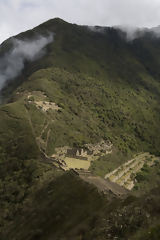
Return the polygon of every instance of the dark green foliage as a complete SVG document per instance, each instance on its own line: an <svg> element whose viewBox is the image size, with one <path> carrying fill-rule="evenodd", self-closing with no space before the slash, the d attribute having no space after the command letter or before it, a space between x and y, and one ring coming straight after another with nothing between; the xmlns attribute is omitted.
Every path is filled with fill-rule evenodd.
<svg viewBox="0 0 160 240"><path fill-rule="evenodd" d="M139 233L134 239L143 240L156 240L160 238L160 225L155 223L155 226L152 226L147 229L144 230Z"/></svg>
<svg viewBox="0 0 160 240"><path fill-rule="evenodd" d="M141 195L143 193L149 192L150 190L159 186L160 182L160 163L159 161L155 161L154 165L150 166L148 166L144 165L140 172L138 172L135 178L137 181L134 188L136 196L137 195Z"/></svg>
<svg viewBox="0 0 160 240"><path fill-rule="evenodd" d="M2 91L4 101L9 103L0 106L0 231L4 230L2 240L60 239L69 240L98 240L115 239L118 235L118 239L159 239L159 190L150 191L159 185L159 163L149 169L146 165L137 176L136 195L148 192L149 198L145 196L137 197L130 197L124 200L115 199L110 203L91 186L83 182L77 177L69 173L59 177L62 172L54 168L53 164L42 157L42 149L49 155L53 154L56 147L68 146L81 147L86 143L96 143L103 139L111 141L115 147L112 154L99 159L90 165L93 173L103 176L124 162L135 153L145 151L160 155L160 107L159 103L160 99L160 40L147 35L131 42L127 42L118 31L112 28L105 28L104 34L92 31L86 27L67 23L60 19L53 19L31 30L17 36L18 39L31 39L40 34L45 36L49 32L54 32L54 42L46 46L46 54L40 59L31 63L26 63L23 72L13 81L9 83ZM45 101L54 102L61 108L57 111L51 110L44 112L42 108L37 108L34 101L38 99ZM0 57L12 48L11 40L7 40L0 48ZM47 143L41 150L37 140L41 137ZM37 91L45 95L41 98L36 96ZM30 93L34 95L28 99Z"/></svg>
<svg viewBox="0 0 160 240"><path fill-rule="evenodd" d="M63 117L59 123L64 127L62 131L58 133L60 139L53 146L66 144L68 140L71 145L76 143L80 144L84 142L97 141L101 138L105 138L110 139L119 150L126 154L133 152L144 151L159 153L159 123L159 115L160 111L159 106L160 85L158 79L158 69L156 76L155 72L159 63L159 40L147 36L132 42L126 42L118 31L112 28L106 28L103 34L95 32L84 26L79 26L70 24L58 19L53 19L39 26L33 30L20 34L17 38L24 39L31 39L38 33L44 35L46 34L46 30L55 33L54 42L47 46L47 54L41 59L31 64L26 65L21 79L26 82L19 87L20 91L30 90L28 91L37 90L45 92L49 99L59 104L63 104ZM71 133L64 133L64 128L68 129L69 125ZM63 134L67 134L65 141ZM150 70L147 69L150 62L150 66ZM50 147L47 151L51 152ZM79 130L77 125L80 125Z"/></svg>
<svg viewBox="0 0 160 240"><path fill-rule="evenodd" d="M52 239L61 239L70 240L74 239L101 240L117 238L121 240L134 239L142 239L144 240L153 239L157 240L159 236L159 216L160 210L159 203L160 197L159 192L159 188L153 190L147 195L139 197L129 196L125 199L120 199L114 198L110 201L107 201L105 196L100 196L95 188L85 183L76 176L71 173L67 173L53 181L49 181L32 194L30 194L30 199L19 212L10 226L5 228L2 237L5 236L8 240L12 239L19 240L27 239L32 240L37 238L41 240Z"/></svg>
<svg viewBox="0 0 160 240"><path fill-rule="evenodd" d="M102 207L105 202L105 200L100 196L95 188L85 183L77 177L71 174L72 173L67 173L53 181L49 182L33 194L33 198L25 205L21 213L21 218L14 219L13 227L10 234L6 235L8 240L11 239L27 239L29 240L38 238L39 239L58 239L62 238L69 239L78 239L78 237L83 236L88 230L88 228L92 229L96 220L99 215L99 211ZM22 222L25 226L25 231L21 226Z"/></svg>
<svg viewBox="0 0 160 240"><path fill-rule="evenodd" d="M115 149L114 148L112 153L99 158L98 160L92 162L90 169L90 170L94 175L98 175L103 177L108 173L112 171L128 160L130 156L129 155L125 155Z"/></svg>

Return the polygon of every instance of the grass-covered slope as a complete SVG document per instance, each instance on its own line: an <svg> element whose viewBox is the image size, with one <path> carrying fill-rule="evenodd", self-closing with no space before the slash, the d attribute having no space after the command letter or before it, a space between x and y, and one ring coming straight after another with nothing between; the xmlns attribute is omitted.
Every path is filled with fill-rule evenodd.
<svg viewBox="0 0 160 240"><path fill-rule="evenodd" d="M125 199L119 199L113 198L109 200L105 197L99 194L95 188L79 179L80 178L71 173L67 173L53 180L48 181L29 195L30 197L19 211L10 224L11 225L5 227L1 235L1 239L22 240L26 239L31 240L37 239L44 240L53 239L57 240L61 239L68 240L77 240L81 239L94 240L104 240L108 239L133 240L155 240L159 239L160 233L159 223L160 219L159 214L160 209L159 204L160 197L159 194L159 188L153 190L146 195L139 198L132 196L130 196Z"/></svg>
<svg viewBox="0 0 160 240"><path fill-rule="evenodd" d="M43 34L47 31L54 32L54 41L47 48L47 54L41 59L31 64L28 64L24 70L22 76L17 79L17 84L21 80L25 81L18 90L22 92L36 90L41 91L46 94L49 100L63 105L63 109L58 118L58 122L54 123L58 137L54 136L55 145L62 145L69 141L70 144L80 144L85 142L96 141L100 138L105 138L110 139L122 152L137 151L151 151L158 154L159 152L159 115L160 111L158 102L160 90L159 75L159 39L155 39L148 36L129 42L122 38L118 32L111 28L106 28L104 33L93 32L87 27L69 24L59 19L54 19L30 31L20 34L17 38L24 39L31 38L36 34ZM11 84L16 84L16 81Z"/></svg>
<svg viewBox="0 0 160 240"><path fill-rule="evenodd" d="M37 239L78 239L94 227L95 222L99 216L99 212L102 208L105 201L95 188L82 181L79 177L75 176L70 173L67 173L62 176L45 184L37 192L36 189L34 194L30 195L31 199L25 204L23 209L18 217L14 219L13 223L10 225L11 230L8 235L8 229L6 228L5 238L10 239L26 239L30 240ZM25 228L21 227L25 225Z"/></svg>
<svg viewBox="0 0 160 240"><path fill-rule="evenodd" d="M46 46L46 53L42 58L31 63L25 61L25 67L21 73L16 79L9 82L2 92L4 103L0 107L0 229L5 231L2 239L57 239L112 239L118 235L122 239L127 239L133 232L142 230L137 236L143 236L143 230L147 226L153 227L150 221L146 226L140 223L146 220L147 209L142 217L137 217L137 208L143 209L144 197L140 200L134 199L127 206L117 199L114 206L108 205L95 189L81 181L76 177L69 174L63 175L62 171L56 169L44 155L52 156L56 147L71 146L81 147L88 143L97 143L102 140L110 140L115 147L112 155L100 159L91 166L91 171L102 176L107 172L125 161L127 157L137 152L149 152L159 155L160 135L160 108L159 103L160 97L160 54L160 40L155 38L148 34L131 42L127 42L118 31L112 28L106 28L103 33L92 31L87 27L67 23L59 19L53 19L32 30L19 34L17 38L23 40L29 40L38 35L45 35L49 32L54 32L54 41ZM0 48L0 58L13 48L11 41L7 40ZM155 203L155 209L149 213L156 229L158 216L154 219L155 212L159 210ZM143 173L147 179L154 176L157 187L157 172L153 169L147 175ZM41 107L37 107L37 102L55 107L46 111ZM137 188L145 188L149 191L144 182L139 182ZM160 197L154 193L150 193L157 202ZM135 207L135 211L130 220L131 207ZM110 228L106 230L107 221L111 221ZM125 221L131 221L130 227L125 225ZM121 220L121 211L126 218ZM20 218L23 209L24 219ZM119 229L122 224L126 228ZM97 211L95 218L93 211ZM155 234L159 234L157 229Z"/></svg>

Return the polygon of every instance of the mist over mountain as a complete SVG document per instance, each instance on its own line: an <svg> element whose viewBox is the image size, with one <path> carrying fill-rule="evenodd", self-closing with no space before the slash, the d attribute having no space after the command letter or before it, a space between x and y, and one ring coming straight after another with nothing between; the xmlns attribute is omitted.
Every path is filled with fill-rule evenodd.
<svg viewBox="0 0 160 240"><path fill-rule="evenodd" d="M141 28L130 26L121 26L117 27L114 28L117 28L125 32L126 34L126 38L128 41L132 41L136 39L144 37L148 35L149 36L152 38L159 38L160 36L160 31L159 27L149 28Z"/></svg>
<svg viewBox="0 0 160 240"><path fill-rule="evenodd" d="M10 41L12 45L11 49L4 56L0 58L0 90L2 89L7 81L12 79L12 80L20 74L24 67L25 60L26 61L34 61L39 58L40 58L45 54L45 50L44 48L47 44L52 42L53 40L53 36L51 33L50 35L46 37L40 36L33 40L19 40L13 37Z"/></svg>
<svg viewBox="0 0 160 240"><path fill-rule="evenodd" d="M56 17L34 28L5 41L0 47L0 90L4 103L0 105L0 239L14 240L46 240L51 239L78 240L82 239L89 240L124 239L138 240L159 239L160 233L159 195L160 179L160 127L160 47L159 28L149 29L133 29L126 27L81 26L68 23Z"/></svg>
<svg viewBox="0 0 160 240"><path fill-rule="evenodd" d="M159 38L160 36L160 28L159 26L152 28L140 28L135 26L125 25L121 25L119 26L113 26L112 28L118 31L121 36L122 37L127 41L132 41L136 39L142 38L146 36L150 36L152 38ZM88 26L88 29L94 32L101 33L101 34L105 34L105 33L109 27L95 26Z"/></svg>

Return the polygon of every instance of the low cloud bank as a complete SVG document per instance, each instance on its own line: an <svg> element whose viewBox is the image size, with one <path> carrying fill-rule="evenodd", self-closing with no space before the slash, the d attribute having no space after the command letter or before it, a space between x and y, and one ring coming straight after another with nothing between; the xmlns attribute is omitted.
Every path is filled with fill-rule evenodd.
<svg viewBox="0 0 160 240"><path fill-rule="evenodd" d="M160 26L153 28L139 28L131 26L119 26L114 28L120 30L124 33L125 33L125 39L128 41L132 41L134 40L145 36L148 35L153 38L160 38Z"/></svg>
<svg viewBox="0 0 160 240"><path fill-rule="evenodd" d="M25 61L33 61L41 57L45 54L45 46L53 41L53 34L49 34L47 37L41 36L39 36L35 39L30 41L28 40L19 40L15 38L12 39L13 46L12 49L1 58L0 59L0 90L2 90L2 89L8 81L12 80L19 75L22 70L23 70Z"/></svg>
<svg viewBox="0 0 160 240"><path fill-rule="evenodd" d="M118 30L120 35L127 41L132 41L136 39L140 38L146 35L147 34L154 38L160 38L160 26L153 28L140 28L132 26L124 25L122 26L113 26L112 28ZM87 27L90 31L95 32L102 34L105 34L108 28L108 27L92 26L87 26ZM110 28L112 27L109 27Z"/></svg>
<svg viewBox="0 0 160 240"><path fill-rule="evenodd" d="M96 26L87 26L87 27L90 31L104 34L106 29L106 27Z"/></svg>

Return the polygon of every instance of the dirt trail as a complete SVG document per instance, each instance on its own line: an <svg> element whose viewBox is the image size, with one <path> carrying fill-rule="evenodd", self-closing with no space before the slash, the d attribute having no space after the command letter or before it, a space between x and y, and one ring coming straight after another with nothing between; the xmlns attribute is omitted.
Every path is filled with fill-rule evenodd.
<svg viewBox="0 0 160 240"><path fill-rule="evenodd" d="M149 166L152 166L156 160L160 160L160 158L154 156L149 153L145 152L147 153L142 153L134 157L134 158L123 164L119 167L111 172L107 174L106 174L104 179L98 176L94 176L89 172L83 171L85 170L79 171L78 172L79 176L85 181L90 183L94 185L98 188L99 191L106 193L110 192L117 196L122 196L127 194L134 187L135 181L134 179L137 173L141 170L145 163Z"/></svg>
<svg viewBox="0 0 160 240"><path fill-rule="evenodd" d="M27 108L25 106L25 109L29 123L30 126L32 131L33 135L35 138L37 145L41 152L47 153L46 152L48 144L48 142L51 130L49 129L48 128L46 139L46 141L44 141L44 139L42 137L45 132L49 126L50 124L53 120L48 118L48 117L47 115L47 120L44 121L44 125L42 130L40 134L40 136L38 136L36 135L34 127L31 119L30 114Z"/></svg>
<svg viewBox="0 0 160 240"><path fill-rule="evenodd" d="M32 131L33 136L35 137L36 143L39 149L40 149L40 148L39 144L36 139L36 134L31 120L29 112L27 108L25 108L26 113L29 123L30 126Z"/></svg>
<svg viewBox="0 0 160 240"><path fill-rule="evenodd" d="M42 139L42 136L47 128L48 128L49 124L50 123L45 120L44 122L44 126L41 132L40 136Z"/></svg>
<svg viewBox="0 0 160 240"><path fill-rule="evenodd" d="M87 176L86 174L86 176L82 174L78 175L85 181L96 186L100 192L102 192L106 194L107 193L111 193L119 197L121 197L129 193L129 191L123 187L115 183L108 180L109 179L104 179L98 176L91 176L93 175Z"/></svg>
<svg viewBox="0 0 160 240"><path fill-rule="evenodd" d="M134 186L134 177L138 171L140 171L142 167L146 164L152 166L157 158L149 153L141 153L130 160L113 171L105 175L104 179L100 177L91 175L79 174L83 180L95 185L100 191L107 192L111 192L116 195L120 196L128 193L128 190L131 190ZM73 155L74 150L69 147L65 147L57 149L57 153L53 155L50 159L53 159L53 164L55 163L61 168L65 170L74 169L82 169L82 172L89 169L90 163L95 160L101 156L112 153L112 144L104 141L99 142L101 143L95 144L86 144L85 149L77 149ZM30 103L34 103L37 107L39 109L43 111L47 118L44 122L44 125L41 132L39 136L36 136L35 130L31 119L30 114L27 108L25 108L28 120L34 137L35 137L37 145L40 150L45 156L49 158L46 153L47 148L50 135L51 131L50 127L49 127L53 120L47 116L47 110L51 109L53 110L57 110L61 109L54 103L45 101L27 101ZM70 150L72 152L70 156L68 156ZM45 133L45 140L42 138ZM150 157L150 161L146 160ZM33 95L29 95L28 98L29 98Z"/></svg>
<svg viewBox="0 0 160 240"><path fill-rule="evenodd" d="M50 101L46 101L47 99L47 97L44 92L38 91L35 91L31 92L27 92L25 93L26 97L25 101L30 104L34 104L37 108L38 109L43 112L44 115L45 113L46 118L44 122L44 125L39 137L36 135L34 127L31 119L30 114L27 108L25 108L30 125L34 136L35 136L36 142L41 152L44 152L46 155L46 152L50 135L51 130L49 127L49 126L53 121L49 115L47 113L48 110L59 111L57 110L62 109L55 103ZM46 138L44 141L43 136L43 135L45 132L46 130Z"/></svg>

